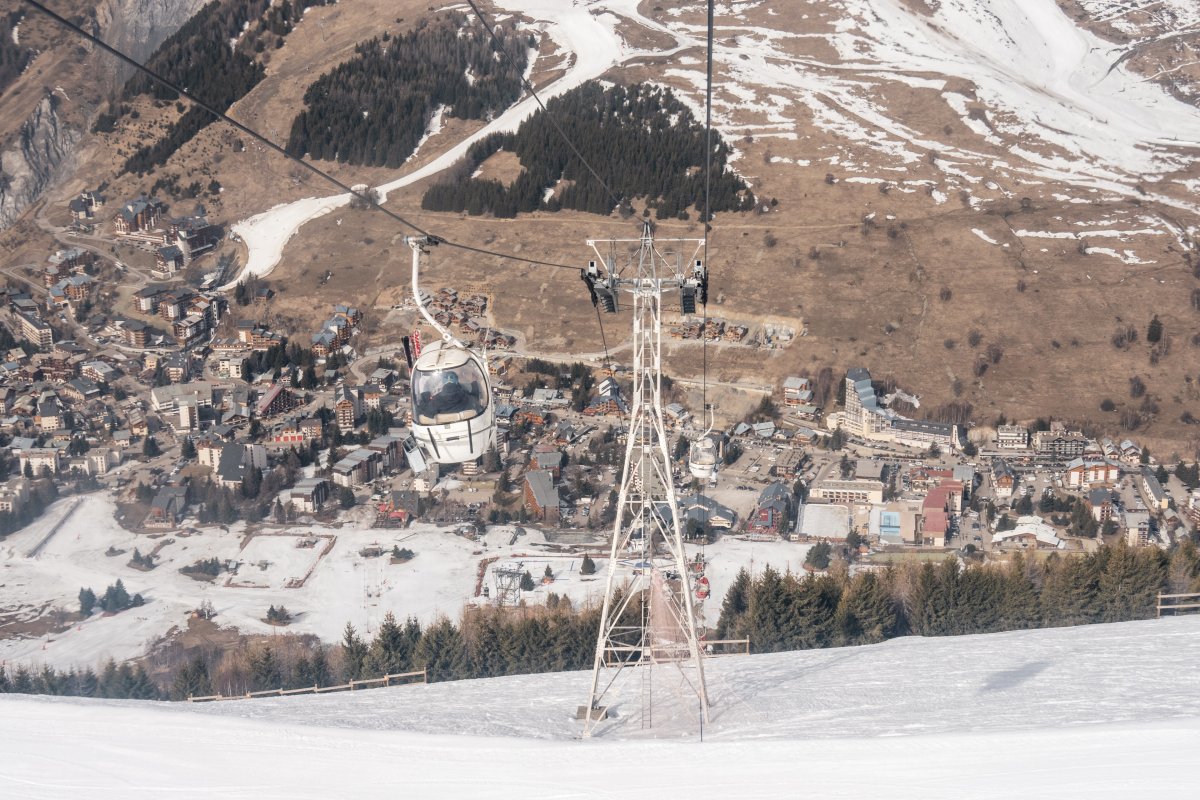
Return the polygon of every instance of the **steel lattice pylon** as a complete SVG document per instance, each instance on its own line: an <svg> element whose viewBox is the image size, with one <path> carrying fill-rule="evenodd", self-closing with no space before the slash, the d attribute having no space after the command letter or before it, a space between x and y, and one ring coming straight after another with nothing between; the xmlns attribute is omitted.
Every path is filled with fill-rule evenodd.
<svg viewBox="0 0 1200 800"><path fill-rule="evenodd" d="M658 251L648 221L639 240L589 240L604 266L603 275L594 261L585 275L589 288L610 312L616 310L620 292L632 296L633 367L628 431L589 698L578 714L584 721L584 736L589 736L608 714L602 701L624 669L635 668L642 673L642 727L650 725L652 672L656 664L673 664L681 674L680 686L694 692L702 720L707 723L708 705L701 651L696 633L691 584L687 566L669 449L664 424L661 384L662 302L664 291L691 292L693 309L696 292L706 290L702 264L693 258L690 272L684 273L681 252L671 260ZM621 245L636 245L624 275L619 274L613 255ZM681 246L703 247L703 240L671 240ZM609 254L602 253L600 245L608 245Z"/></svg>

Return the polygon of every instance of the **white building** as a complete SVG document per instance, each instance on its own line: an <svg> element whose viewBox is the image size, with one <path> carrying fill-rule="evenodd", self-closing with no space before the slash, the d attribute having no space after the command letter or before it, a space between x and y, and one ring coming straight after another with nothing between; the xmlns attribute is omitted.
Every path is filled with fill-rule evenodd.
<svg viewBox="0 0 1200 800"><path fill-rule="evenodd" d="M1012 425L1002 425L997 428L996 446L1001 449L1027 449L1029 445L1029 430L1022 426Z"/></svg>

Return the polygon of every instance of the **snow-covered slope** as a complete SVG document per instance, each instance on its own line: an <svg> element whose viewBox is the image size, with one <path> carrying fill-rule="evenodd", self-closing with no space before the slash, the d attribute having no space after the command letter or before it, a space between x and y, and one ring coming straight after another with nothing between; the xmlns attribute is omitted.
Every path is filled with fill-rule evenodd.
<svg viewBox="0 0 1200 800"><path fill-rule="evenodd" d="M868 647L710 660L710 690L716 705L702 744L692 714L671 706L670 669L659 669L654 729L641 730L636 694L641 682L627 679L614 705L618 720L594 740L579 743L571 713L586 691L586 674L568 673L420 686L335 695L192 706L0 696L0 796L12 798L117 797L327 798L332 797L660 797L666 792L734 797L1066 797L1117 798L1194 796L1200 786L1191 755L1200 743L1200 700L1192 675L1200 657L1200 617L941 639L904 639Z"/></svg>

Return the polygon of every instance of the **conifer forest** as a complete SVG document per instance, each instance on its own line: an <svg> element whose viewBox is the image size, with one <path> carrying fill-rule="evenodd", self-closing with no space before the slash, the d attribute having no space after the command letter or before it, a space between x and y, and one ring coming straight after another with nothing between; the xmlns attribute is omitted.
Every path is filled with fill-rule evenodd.
<svg viewBox="0 0 1200 800"><path fill-rule="evenodd" d="M531 35L518 33L510 23L496 26L501 54L484 28L469 25L466 16L456 12L421 21L414 30L395 38L386 34L356 46L356 56L320 77L304 94L305 107L293 121L286 149L294 155L361 165L399 167L413 153L439 107L444 107L447 115L464 119L489 119L516 101L521 91L521 78L537 40Z"/></svg>
<svg viewBox="0 0 1200 800"><path fill-rule="evenodd" d="M428 188L421 205L430 211L465 211L472 215L490 213L497 217L511 217L521 212L565 208L609 215L617 204L603 184L588 170L555 129L556 123L624 205L638 197L661 218L688 218L690 207L704 209L705 130L688 109L669 89L649 84L604 86L594 80L546 103L546 111L533 114L515 133L496 133L476 143L448 178ZM712 158L711 211L746 211L756 202L744 181L726 168L730 149L714 130ZM516 153L524 169L511 185L472 176L482 163L500 150Z"/></svg>
<svg viewBox="0 0 1200 800"><path fill-rule="evenodd" d="M1145 619L1155 616L1156 592L1200 591L1200 553L1189 539L1169 552L1120 544L1100 547L1095 553L1037 559L1018 553L1005 564L967 563L950 558L938 563L910 564L850 575L841 561L825 574L795 575L768 567L754 577L742 570L725 596L718 626L707 638L749 638L752 653L870 644L905 635L946 636ZM251 691L337 685L349 681L425 669L431 682L588 668L593 657L600 612L595 608L575 609L566 598L551 594L546 606L468 608L457 623L444 617L425 626L412 619L400 623L389 614L370 641L347 624L341 643L325 645L311 635L273 637L266 641L244 637L244 645L230 650L194 648L186 652L175 642L135 668L126 665L62 672L16 665L0 669L0 692L176 699L213 694L236 695ZM636 600L626 608L632 625L643 611Z"/></svg>

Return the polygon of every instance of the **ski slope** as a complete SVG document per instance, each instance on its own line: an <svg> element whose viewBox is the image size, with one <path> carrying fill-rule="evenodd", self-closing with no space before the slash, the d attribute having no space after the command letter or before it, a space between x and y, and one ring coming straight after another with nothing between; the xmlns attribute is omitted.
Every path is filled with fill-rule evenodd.
<svg viewBox="0 0 1200 800"><path fill-rule="evenodd" d="M707 662L714 713L701 744L693 715L673 707L668 668L658 669L655 726L647 732L639 724L636 680L624 680L613 707L619 718L593 740L580 741L571 713L587 691L587 674L577 672L384 689L346 694L195 705L0 696L0 797L28 800L69 797L108 798L435 798L660 798L665 795L706 797L1085 798L1193 797L1200 788L1193 755L1200 743L1200 694L1194 690L1194 667L1200 660L1200 616L1098 626L936 639L902 639L867 647L717 659Z"/></svg>

